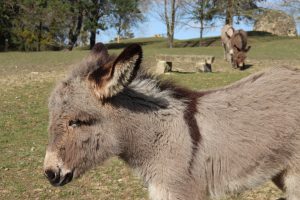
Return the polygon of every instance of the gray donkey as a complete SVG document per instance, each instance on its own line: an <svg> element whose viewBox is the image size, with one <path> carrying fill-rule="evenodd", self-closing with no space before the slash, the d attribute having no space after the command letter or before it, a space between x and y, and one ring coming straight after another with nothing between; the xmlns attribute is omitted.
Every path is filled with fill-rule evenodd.
<svg viewBox="0 0 300 200"><path fill-rule="evenodd" d="M224 88L207 91L193 91L181 88L144 74L139 71L143 52L139 45L132 45L127 48L117 57L111 57L103 45L98 43L88 58L72 72L70 76L57 85L50 98L49 108L50 112L49 140L44 163L45 175L53 186L63 186L92 167L100 164L112 156L117 156L125 161L132 169L138 173L149 188L149 197L154 200L206 200L210 198L218 198L229 193L242 191L259 185L271 179L276 185L286 193L288 200L300 200L300 70L282 67L257 73Z"/></svg>
<svg viewBox="0 0 300 200"><path fill-rule="evenodd" d="M234 34L235 30L233 27L227 24L221 29L221 42L224 49L224 59L229 62L233 61L232 60L233 48L231 44L231 39Z"/></svg>

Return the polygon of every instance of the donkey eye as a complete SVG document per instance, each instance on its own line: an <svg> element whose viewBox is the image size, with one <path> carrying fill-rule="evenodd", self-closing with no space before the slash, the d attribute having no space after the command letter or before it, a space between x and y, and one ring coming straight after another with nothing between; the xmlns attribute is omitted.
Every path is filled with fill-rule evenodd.
<svg viewBox="0 0 300 200"><path fill-rule="evenodd" d="M69 122L69 126L74 127L72 128L79 127L81 125L81 121L79 120L70 120Z"/></svg>
<svg viewBox="0 0 300 200"><path fill-rule="evenodd" d="M76 119L78 120L70 120L69 122L69 126L73 127L74 128L82 126L90 126L94 124L97 120L91 119L84 121L80 120Z"/></svg>

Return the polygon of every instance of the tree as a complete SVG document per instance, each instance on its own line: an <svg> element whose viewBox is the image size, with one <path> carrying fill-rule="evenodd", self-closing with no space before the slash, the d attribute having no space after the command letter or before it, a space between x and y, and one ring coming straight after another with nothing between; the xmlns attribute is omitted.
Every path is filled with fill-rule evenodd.
<svg viewBox="0 0 300 200"><path fill-rule="evenodd" d="M287 12L292 16L294 17L295 21L299 23L300 21L300 1L298 0L283 0L281 7L282 5L286 11Z"/></svg>
<svg viewBox="0 0 300 200"><path fill-rule="evenodd" d="M225 24L233 25L233 16L237 16L238 21L245 17L250 19L254 17L255 15L255 11L260 8L257 5L257 3L265 1L266 0L216 0L216 4L218 7L219 11L219 15L221 15L225 16Z"/></svg>
<svg viewBox="0 0 300 200"><path fill-rule="evenodd" d="M47 0L18 0L19 11L19 15L13 21L12 32L14 41L20 50L31 50L40 51L42 47L45 49L55 49L63 44L65 38L66 16L67 7L64 1L56 0L49 1Z"/></svg>
<svg viewBox="0 0 300 200"><path fill-rule="evenodd" d="M130 36L131 30L131 28L138 25L138 23L144 21L144 16L142 12L140 11L139 6L139 1L137 0L130 0L126 1L122 0L111 0L110 8L111 12L110 19L110 25L111 27L116 29L117 34L117 38L123 37Z"/></svg>
<svg viewBox="0 0 300 200"><path fill-rule="evenodd" d="M165 0L163 1L159 0L155 0L157 1L153 1L153 7L160 20L166 25L168 41L168 44L169 48L173 48L174 44L174 35L176 27L180 22L180 18L183 14L182 10L180 9L183 4L184 0Z"/></svg>
<svg viewBox="0 0 300 200"><path fill-rule="evenodd" d="M69 22L68 41L68 49L71 50L73 49L77 42L79 35L80 35L83 24L85 10L86 8L86 1L82 0L69 0L69 11L70 15L69 19L70 23Z"/></svg>
<svg viewBox="0 0 300 200"><path fill-rule="evenodd" d="M176 11L178 7L176 5L176 0L164 0L164 18L167 29L167 34L168 38L169 48L173 48L174 39L175 21L176 15Z"/></svg>
<svg viewBox="0 0 300 200"><path fill-rule="evenodd" d="M90 32L90 49L92 49L95 44L96 40L97 29L104 30L108 29L107 28L107 21L106 21L109 14L109 1L107 0L88 0L86 6L86 16L84 22L84 29Z"/></svg>
<svg viewBox="0 0 300 200"><path fill-rule="evenodd" d="M218 11L216 4L216 0L198 0L196 1L186 0L183 5L185 5L183 7L186 19L187 19L187 24L189 25L191 21L196 24L199 24L200 36L200 40L201 38L202 40L203 36L204 29L213 26L214 22L213 20Z"/></svg>
<svg viewBox="0 0 300 200"><path fill-rule="evenodd" d="M1 4L0 5L0 51L7 50L8 46L8 44L12 45L11 36L12 23L14 18L18 16L18 8L17 4L15 0L2 0Z"/></svg>

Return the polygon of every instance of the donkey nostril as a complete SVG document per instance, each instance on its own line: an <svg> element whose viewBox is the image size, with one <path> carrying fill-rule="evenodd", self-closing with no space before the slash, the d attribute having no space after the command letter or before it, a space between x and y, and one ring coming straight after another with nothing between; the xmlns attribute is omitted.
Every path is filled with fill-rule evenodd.
<svg viewBox="0 0 300 200"><path fill-rule="evenodd" d="M60 186L62 186L72 181L73 177L73 172L70 172L66 174L63 181L60 183Z"/></svg>
<svg viewBox="0 0 300 200"><path fill-rule="evenodd" d="M50 180L55 180L56 174L51 170L46 170L45 172L45 176Z"/></svg>

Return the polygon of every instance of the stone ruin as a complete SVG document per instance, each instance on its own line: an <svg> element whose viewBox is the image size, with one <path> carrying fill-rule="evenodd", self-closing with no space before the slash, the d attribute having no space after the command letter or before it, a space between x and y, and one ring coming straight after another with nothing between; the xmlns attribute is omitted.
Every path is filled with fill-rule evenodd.
<svg viewBox="0 0 300 200"><path fill-rule="evenodd" d="M179 72L212 72L212 65L214 61L214 56L198 55L157 55L156 58L157 64L155 72L157 74L162 74L166 72L174 71Z"/></svg>
<svg viewBox="0 0 300 200"><path fill-rule="evenodd" d="M290 16L282 11L274 10L266 10L261 14L260 14L255 22L254 27L254 31L260 31L272 33L273 35L284 36L297 36L297 32L296 25L294 18Z"/></svg>

